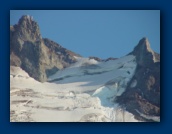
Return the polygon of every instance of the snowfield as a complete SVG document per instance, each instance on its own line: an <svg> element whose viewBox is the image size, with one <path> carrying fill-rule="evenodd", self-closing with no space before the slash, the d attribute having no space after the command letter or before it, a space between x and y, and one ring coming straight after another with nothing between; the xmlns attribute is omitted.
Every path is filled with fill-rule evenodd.
<svg viewBox="0 0 172 134"><path fill-rule="evenodd" d="M116 60L112 60L105 62L99 62L93 59L85 58L78 58L76 57L78 61L74 64L67 68L59 71L53 75L48 78L48 82L42 83L39 82L30 77L27 73L20 68L11 66L10 69L10 121L13 122L138 122L131 113L127 112L122 108L115 102L116 96L120 96L125 91L127 84L130 80L134 74L136 67L136 63L134 55L129 55ZM132 85L135 86L136 82Z"/></svg>

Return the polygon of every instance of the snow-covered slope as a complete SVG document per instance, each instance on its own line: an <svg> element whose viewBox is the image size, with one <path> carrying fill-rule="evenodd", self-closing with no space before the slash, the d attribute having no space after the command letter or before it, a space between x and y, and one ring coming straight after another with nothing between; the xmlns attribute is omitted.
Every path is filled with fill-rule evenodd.
<svg viewBox="0 0 172 134"><path fill-rule="evenodd" d="M55 74L49 77L47 82L41 83L28 76L28 74L19 68L11 67L10 76L10 111L11 121L27 121L44 122L48 121L53 122L61 122L65 121L70 122L88 121L95 122L114 122L129 121L127 122L137 121L131 113L129 113L123 109L115 102L116 96L120 96L124 92L128 82L129 82L133 75L136 68L136 63L134 55L129 55L118 59L105 62L99 62L93 59L85 58L77 58L78 62L65 69L59 71Z"/></svg>

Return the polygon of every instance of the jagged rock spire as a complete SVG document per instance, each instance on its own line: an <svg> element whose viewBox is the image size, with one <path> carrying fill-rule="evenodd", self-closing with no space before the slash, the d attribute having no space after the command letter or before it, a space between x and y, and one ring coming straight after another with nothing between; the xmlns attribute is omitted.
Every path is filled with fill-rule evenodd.
<svg viewBox="0 0 172 134"><path fill-rule="evenodd" d="M150 64L157 62L155 61L159 61L158 60L154 51L151 49L150 44L147 38L145 37L143 38L142 38L134 49L132 53L132 54L136 56L137 63L142 66L147 66L152 65Z"/></svg>
<svg viewBox="0 0 172 134"><path fill-rule="evenodd" d="M27 40L34 42L40 40L42 38L40 32L39 26L38 26L37 22L34 21L32 16L27 15L23 15L19 20L17 27L18 35L21 36L22 39Z"/></svg>
<svg viewBox="0 0 172 134"><path fill-rule="evenodd" d="M48 39L46 39L42 38L40 34L39 25L34 21L32 16L27 15L23 15L19 20L18 24L14 25L15 26L10 26L10 65L21 67L24 70L32 77L39 81L44 82L46 81L48 76L53 74L54 73L58 70L66 67L75 62L76 62L75 56L79 56L79 55L75 53L64 48L58 44Z"/></svg>
<svg viewBox="0 0 172 134"><path fill-rule="evenodd" d="M137 53L136 51L150 52L152 53L153 52L150 46L150 44L148 40L148 38L144 37L139 41L138 45L134 48L134 52Z"/></svg>

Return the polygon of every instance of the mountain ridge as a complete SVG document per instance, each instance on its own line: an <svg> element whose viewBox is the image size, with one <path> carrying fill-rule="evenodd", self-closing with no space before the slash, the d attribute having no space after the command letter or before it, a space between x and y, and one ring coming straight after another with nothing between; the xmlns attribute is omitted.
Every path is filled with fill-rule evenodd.
<svg viewBox="0 0 172 134"><path fill-rule="evenodd" d="M34 20L32 16L27 15L23 15L19 20L17 24L10 26L10 65L15 66L21 67L23 69L32 77L41 82L43 82L47 81L47 77L59 70L67 67L76 62L75 56L81 57L81 55L75 53L63 47L57 43L47 38L42 38L39 27L38 23ZM88 57L92 59L105 62L111 60L116 60L117 58L110 57L110 58L105 59L101 59L97 57L93 56ZM46 62L48 62L48 66L47 64L46 67L42 65L36 65L36 63L41 63L45 64L44 60L38 55L40 54L46 59L47 59ZM32 55L37 55L36 59L38 60L34 63L31 59L35 59L32 56L29 60L28 57ZM30 66L36 66L32 68L35 68L33 71ZM47 58L46 54L47 55L51 58ZM40 51L34 51L36 50L34 49L38 50ZM31 50L29 53L27 51Z"/></svg>

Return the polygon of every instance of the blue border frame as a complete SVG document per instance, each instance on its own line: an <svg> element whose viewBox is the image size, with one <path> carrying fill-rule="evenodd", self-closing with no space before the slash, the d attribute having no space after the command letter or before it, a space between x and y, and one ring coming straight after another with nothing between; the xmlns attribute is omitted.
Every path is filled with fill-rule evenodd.
<svg viewBox="0 0 172 134"><path fill-rule="evenodd" d="M146 0L139 1L137 0L102 0L46 0L14 0L6 0L1 4L0 13L0 29L1 40L0 47L0 56L1 66L0 73L1 77L0 100L0 133L23 133L27 134L32 133L67 133L126 133L157 133L165 133L171 131L172 133L171 124L172 117L171 115L172 111L171 105L170 98L172 94L172 90L170 87L170 83L171 75L170 77L171 63L171 57L170 53L171 49L171 44L172 18L171 11L172 13L171 3L166 0L161 1L159 0L154 1ZM14 10L39 9L39 10L44 9L48 10L57 9L76 9L113 10L128 10L132 9L138 10L142 9L151 10L161 10L161 73L161 123L10 123L10 106L9 89L10 85L9 70L9 23L10 10Z"/></svg>

